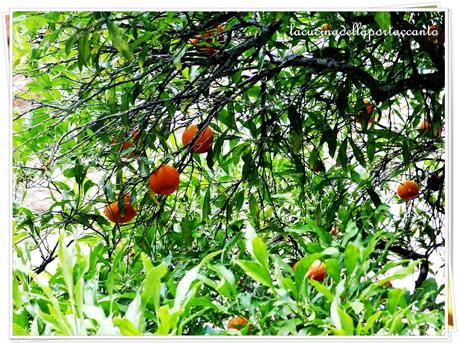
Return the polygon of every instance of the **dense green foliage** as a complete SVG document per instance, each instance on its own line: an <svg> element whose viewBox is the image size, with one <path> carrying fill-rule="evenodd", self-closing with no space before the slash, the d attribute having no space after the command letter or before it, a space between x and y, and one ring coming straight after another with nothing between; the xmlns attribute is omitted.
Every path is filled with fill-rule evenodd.
<svg viewBox="0 0 459 344"><path fill-rule="evenodd" d="M14 335L226 335L249 334L266 335L421 335L444 334L444 269L430 270L431 257L444 255L445 233L444 146L444 49L441 37L443 13L295 13L63 12L35 13L15 12L13 23L13 75L25 77L24 85L13 96L29 103L14 110L14 171L17 193L14 203L13 325ZM164 161L180 170L180 188L168 197L151 194L147 180L152 172ZM104 218L103 207L124 192L130 192L139 214L128 224L115 225ZM197 154L181 144L181 133L191 122L214 130L213 150L207 154ZM435 23L439 34L428 36L330 36L334 28L352 28L355 23L367 29L426 30ZM407 178L417 181L421 195L405 203L396 196L397 185ZM323 283L304 277L315 258L325 262L327 275ZM35 200L47 209L38 211L25 202L37 185L45 189L50 198ZM252 328L226 330L227 320L238 315L248 319ZM385 285L409 276L414 280L412 289ZM131 139L133 131L139 131L139 140L122 152L120 143ZM315 29L330 25L312 36L296 35L294 30ZM418 130L423 119L432 127ZM329 234L333 227L339 228L339 235ZM215 55L201 48L212 46ZM214 35L206 40L195 36ZM300 260L294 272L291 265Z"/></svg>

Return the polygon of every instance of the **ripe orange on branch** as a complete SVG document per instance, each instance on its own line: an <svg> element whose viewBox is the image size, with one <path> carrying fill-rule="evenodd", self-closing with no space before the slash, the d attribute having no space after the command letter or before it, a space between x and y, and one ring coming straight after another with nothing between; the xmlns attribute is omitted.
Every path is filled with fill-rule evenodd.
<svg viewBox="0 0 459 344"><path fill-rule="evenodd" d="M418 127L419 131L424 132L432 132L432 127L433 129L432 123L427 120L422 120L419 125ZM433 134L433 135L438 138L441 137L442 129L441 127L434 131Z"/></svg>
<svg viewBox="0 0 459 344"><path fill-rule="evenodd" d="M138 140L140 134L139 131L134 130L130 133L132 133L131 137L127 140L121 143L121 149L122 151L127 149L134 145L142 143L140 142L142 141ZM134 151L131 152L123 155L121 156L124 158L130 158L138 154ZM119 143L115 140L111 140L113 145L117 145Z"/></svg>
<svg viewBox="0 0 459 344"><path fill-rule="evenodd" d="M206 127L198 136L195 140L192 147L192 151L196 153L206 153L211 149L213 141L213 131L210 127ZM191 142L198 132L198 128L196 124L191 124L193 125L188 126L184 132L182 136L182 141L183 145L187 145Z"/></svg>
<svg viewBox="0 0 459 344"><path fill-rule="evenodd" d="M173 193L178 189L180 181L179 173L174 167L167 164L163 164L150 175L149 180L149 185L151 190L157 194L164 195L169 195Z"/></svg>
<svg viewBox="0 0 459 344"><path fill-rule="evenodd" d="M335 226L334 225L330 231L330 234L334 236L336 236L340 233L338 227Z"/></svg>
<svg viewBox="0 0 459 344"><path fill-rule="evenodd" d="M374 105L371 103L366 99L364 99L363 102L363 104L365 108L367 114L359 115L358 114L355 118L355 122L360 124L361 122L361 117L368 118L367 121L368 124L370 124L374 122L376 117L373 114L374 109Z"/></svg>
<svg viewBox="0 0 459 344"><path fill-rule="evenodd" d="M326 275L326 265L322 262L319 260L315 260L311 265L308 270L306 274L307 278L315 280L321 282L323 281Z"/></svg>
<svg viewBox="0 0 459 344"><path fill-rule="evenodd" d="M235 318L230 319L227 325L227 329L235 329L239 331L246 326L248 322L246 318L239 316L233 317ZM253 326L251 325L249 325L247 332L248 334L252 329L253 331Z"/></svg>
<svg viewBox="0 0 459 344"><path fill-rule="evenodd" d="M324 31L328 31L332 29L332 28L331 24L327 23L325 23L321 25L321 30Z"/></svg>
<svg viewBox="0 0 459 344"><path fill-rule="evenodd" d="M135 217L137 213L131 204L131 198L130 193L126 193L123 198L124 208L123 212L120 208L118 200L108 205L107 204L104 210L104 213L108 220L112 222L120 224L125 223L131 221Z"/></svg>
<svg viewBox="0 0 459 344"><path fill-rule="evenodd" d="M198 50L209 55L214 55L218 50L217 42L223 43L225 38L223 34L224 30L224 26L220 24L213 29L206 29L202 34L198 34L193 37L189 41L192 45L196 45Z"/></svg>
<svg viewBox="0 0 459 344"><path fill-rule="evenodd" d="M407 201L416 198L419 194L419 187L417 183L412 180L406 180L400 184L399 185L397 189L397 193L400 198L405 201Z"/></svg>
<svg viewBox="0 0 459 344"><path fill-rule="evenodd" d="M316 173L323 172L325 171L325 167L324 163L320 160L319 160L311 167L312 171Z"/></svg>
<svg viewBox="0 0 459 344"><path fill-rule="evenodd" d="M306 274L306 278L313 279L317 281L321 282L325 279L326 273L326 267L325 263L324 263L319 260L315 260L310 266ZM295 271L299 262L298 260L292 267L293 271Z"/></svg>

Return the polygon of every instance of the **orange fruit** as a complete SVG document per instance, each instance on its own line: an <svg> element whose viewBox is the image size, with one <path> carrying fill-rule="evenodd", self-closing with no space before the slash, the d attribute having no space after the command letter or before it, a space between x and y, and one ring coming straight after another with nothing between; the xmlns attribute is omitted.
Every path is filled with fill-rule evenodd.
<svg viewBox="0 0 459 344"><path fill-rule="evenodd" d="M299 262L300 261L298 261L294 263L292 267L292 270L295 272L296 269Z"/></svg>
<svg viewBox="0 0 459 344"><path fill-rule="evenodd" d="M440 32L438 42L439 40L439 45L442 46L444 46L445 40L445 31L443 28Z"/></svg>
<svg viewBox="0 0 459 344"><path fill-rule="evenodd" d="M316 173L320 172L325 171L325 166L321 160L318 160L311 168L310 164L309 167L312 171Z"/></svg>
<svg viewBox="0 0 459 344"><path fill-rule="evenodd" d="M422 130L427 130L432 128L432 124L428 121L426 120L422 120L419 125L419 129Z"/></svg>
<svg viewBox="0 0 459 344"><path fill-rule="evenodd" d="M339 234L339 230L338 227L335 226L334 225L330 231L330 234L334 236L337 236Z"/></svg>
<svg viewBox="0 0 459 344"><path fill-rule="evenodd" d="M369 102L369 101L365 99L363 102L367 111L368 114L371 114L372 113L374 109L374 105Z"/></svg>
<svg viewBox="0 0 459 344"><path fill-rule="evenodd" d="M389 288L393 288L393 286L391 282L392 281L386 281L384 284L385 287ZM387 299L385 298L387 297L383 296L387 294L387 290L386 292L385 290L384 295L383 294L380 298L381 301L385 301Z"/></svg>
<svg viewBox="0 0 459 344"><path fill-rule="evenodd" d="M326 265L322 262L319 260L315 260L311 265L308 270L306 274L306 278L313 279L317 281L322 282L324 279L326 275Z"/></svg>
<svg viewBox="0 0 459 344"><path fill-rule="evenodd" d="M437 25L435 24L433 24L428 27L428 38L432 41L436 40L435 39L434 31L438 30L437 29Z"/></svg>
<svg viewBox="0 0 459 344"><path fill-rule="evenodd" d="M128 140L123 142L122 145L122 149L127 149L133 145L134 144L135 144L139 135L139 132L137 131L133 131L131 138Z"/></svg>
<svg viewBox="0 0 459 344"><path fill-rule="evenodd" d="M121 148L123 150L125 150L129 148L133 145L139 144L142 142L141 141L137 139L140 134L138 131L134 130L130 132L132 133L131 138L123 142L122 141ZM130 158L137 155L137 152L133 151L132 152L122 155L123 158ZM116 140L112 140L112 144L114 145L118 145L118 143Z"/></svg>
<svg viewBox="0 0 459 344"><path fill-rule="evenodd" d="M167 164L163 164L151 174L149 178L149 185L151 190L157 194L164 195L169 195L173 193L178 189L180 181L179 174L177 170L174 167Z"/></svg>
<svg viewBox="0 0 459 344"><path fill-rule="evenodd" d="M322 282L324 279L326 275L326 266L324 263L319 260L315 260L310 266L306 274L306 278L313 279L317 281ZM295 262L292 267L293 271L295 271L299 262L300 261Z"/></svg>
<svg viewBox="0 0 459 344"><path fill-rule="evenodd" d="M243 317L239 316L236 316L228 321L227 328L228 329L235 329L240 331L243 328L247 325L247 319ZM252 325L249 325L248 329L248 333L253 329Z"/></svg>
<svg viewBox="0 0 459 344"><path fill-rule="evenodd" d="M197 48L202 52L207 54L208 55L215 55L217 51L217 49L215 47L211 46L202 46Z"/></svg>
<svg viewBox="0 0 459 344"><path fill-rule="evenodd" d="M329 23L325 23L321 25L321 30L323 31L327 31L332 29L332 27Z"/></svg>
<svg viewBox="0 0 459 344"><path fill-rule="evenodd" d="M200 44L202 40L203 41L207 42L212 40L206 38L211 36L211 34L206 32L202 35L195 35L194 38L189 39L189 42L193 45L198 45L197 48L200 51L209 55L214 55L217 51L216 47L206 44ZM208 43L211 44L211 42Z"/></svg>
<svg viewBox="0 0 459 344"><path fill-rule="evenodd" d="M218 24L214 30L207 29L204 33L193 36L195 37L188 40L193 45L198 45L197 48L200 51L209 55L214 55L218 51L218 47L214 46L217 40L217 35L220 43L224 42L224 35L221 34L224 32L224 26Z"/></svg>
<svg viewBox="0 0 459 344"><path fill-rule="evenodd" d="M213 131L210 127L206 127L198 136L194 142L192 149L193 152L198 153L206 153L211 149L213 140ZM196 124L191 124L193 125L188 126L184 132L182 136L182 142L185 146L192 141L198 131L198 128Z"/></svg>
<svg viewBox="0 0 459 344"><path fill-rule="evenodd" d="M367 99L364 99L363 102L365 108L368 115L370 115L369 118L366 116L364 117L368 118L367 123L370 124L374 122L376 117L373 115L372 114L374 110L374 105L370 103ZM361 122L361 116L359 115L358 114L355 118L355 122L360 124Z"/></svg>
<svg viewBox="0 0 459 344"><path fill-rule="evenodd" d="M419 125L418 128L421 132L427 132L432 131L432 123L427 120L422 120ZM433 133L435 137L441 137L442 129L440 126L434 133Z"/></svg>
<svg viewBox="0 0 459 344"><path fill-rule="evenodd" d="M439 27L435 24L433 24L428 27L428 37L431 42L441 47L444 45L445 37L445 32L443 26Z"/></svg>
<svg viewBox="0 0 459 344"><path fill-rule="evenodd" d="M417 183L411 180L406 180L400 184L399 185L397 189L397 193L398 195L402 200L407 201L416 198L419 194L419 187Z"/></svg>
<svg viewBox="0 0 459 344"><path fill-rule="evenodd" d="M130 193L126 193L123 198L124 208L122 212L117 201L114 202L105 206L104 213L108 220L112 222L120 224L125 223L131 221L135 217L137 213L131 204L130 199Z"/></svg>

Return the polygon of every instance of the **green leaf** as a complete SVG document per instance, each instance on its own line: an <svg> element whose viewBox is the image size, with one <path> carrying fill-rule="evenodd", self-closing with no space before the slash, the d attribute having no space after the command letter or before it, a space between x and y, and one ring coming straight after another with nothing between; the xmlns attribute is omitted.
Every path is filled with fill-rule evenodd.
<svg viewBox="0 0 459 344"><path fill-rule="evenodd" d="M141 301L141 294L140 296L139 292L129 305L127 311L125 315L125 317L130 323L134 325L138 332L141 332L141 329L144 323L143 309Z"/></svg>
<svg viewBox="0 0 459 344"><path fill-rule="evenodd" d="M344 265L346 269L346 273L348 276L353 272L358 261L359 260L360 252L359 248L352 242L349 242L346 247L344 254Z"/></svg>
<svg viewBox="0 0 459 344"><path fill-rule="evenodd" d="M341 144L338 153L337 161L340 163L342 167L347 167L348 163L347 149L347 145L348 139L346 138Z"/></svg>
<svg viewBox="0 0 459 344"><path fill-rule="evenodd" d="M334 156L336 151L337 145L337 135L338 131L330 128L325 131L324 131L322 135L321 142L326 142L328 146L329 155L332 157Z"/></svg>
<svg viewBox="0 0 459 344"><path fill-rule="evenodd" d="M295 279L295 283L298 295L298 297L303 290L304 292L304 290L303 286L306 280L305 275L306 277L307 270L312 263L317 259L318 259L324 255L321 253L313 253L299 260L296 266L295 273L294 271Z"/></svg>
<svg viewBox="0 0 459 344"><path fill-rule="evenodd" d="M64 233L62 232L59 239L58 254L59 263L62 273L63 278L68 290L71 299L73 299L73 290L74 286L73 277L73 272L74 260L72 255L67 247L64 242Z"/></svg>
<svg viewBox="0 0 459 344"><path fill-rule="evenodd" d="M129 336L140 336L142 333L137 329L135 327L128 319L120 318L113 318L113 323L119 328L122 335Z"/></svg>
<svg viewBox="0 0 459 344"><path fill-rule="evenodd" d="M175 317L171 316L170 310L168 305L165 305L160 307L158 316L159 322L157 330L154 335L165 335L169 334L170 329L174 326L174 318Z"/></svg>
<svg viewBox="0 0 459 344"><path fill-rule="evenodd" d="M252 244L253 252L258 262L266 268L268 268L268 262L267 249L265 244L262 239L258 237L254 237L252 241Z"/></svg>
<svg viewBox="0 0 459 344"><path fill-rule="evenodd" d="M338 282L340 279L341 268L339 263L337 259L331 258L333 259L329 259L325 260L326 269L327 275L331 276L332 279L336 282Z"/></svg>
<svg viewBox="0 0 459 344"><path fill-rule="evenodd" d="M78 185L82 185L83 182L86 176L86 174L87 168L81 163L80 159L76 159L74 169L75 177L75 181L76 181Z"/></svg>
<svg viewBox="0 0 459 344"><path fill-rule="evenodd" d="M15 323L12 324L13 336L29 336L30 334L23 328L19 325Z"/></svg>
<svg viewBox="0 0 459 344"><path fill-rule="evenodd" d="M76 35L72 35L66 42L64 51L68 57L69 55L74 48L76 43L78 39L78 36Z"/></svg>
<svg viewBox="0 0 459 344"><path fill-rule="evenodd" d="M202 210L202 215L203 219L208 219L209 214L211 213L210 198L210 186L209 186L206 191L205 195L203 199Z"/></svg>
<svg viewBox="0 0 459 344"><path fill-rule="evenodd" d="M403 308L407 307L407 297L408 297L407 293L405 289L395 288L388 290L387 307L388 311L393 314L397 311L399 306Z"/></svg>
<svg viewBox="0 0 459 344"><path fill-rule="evenodd" d="M363 333L365 334L369 334L369 333L373 334L374 324L382 314L382 311L377 311L377 312L370 316L367 321L363 329Z"/></svg>
<svg viewBox="0 0 459 344"><path fill-rule="evenodd" d="M391 25L391 17L389 12L377 12L375 15L375 20L376 22L382 30L389 30Z"/></svg>
<svg viewBox="0 0 459 344"><path fill-rule="evenodd" d="M113 21L109 20L107 20L107 25L110 39L115 49L117 49L121 56L128 60L132 60L133 58L133 54L123 34L120 29Z"/></svg>
<svg viewBox="0 0 459 344"><path fill-rule="evenodd" d="M350 143L353 150L354 155L356 159L360 164L361 166L366 167L366 161L362 150L357 146L353 140L349 140Z"/></svg>
<svg viewBox="0 0 459 344"><path fill-rule="evenodd" d="M187 50L187 47L185 46L180 50L179 50L177 54L174 56L173 63L175 67L179 70L183 69L182 68L181 60L182 58L185 54Z"/></svg>
<svg viewBox="0 0 459 344"><path fill-rule="evenodd" d="M174 306L172 310L175 313L181 309L182 303L186 302L189 296L189 292L192 284L198 277L198 273L200 268L204 265L208 263L211 259L220 254L223 251L221 250L208 254L197 266L196 266L187 272L177 285L176 293L174 302Z"/></svg>
<svg viewBox="0 0 459 344"><path fill-rule="evenodd" d="M353 335L354 333L354 323L352 317L348 315L342 307L338 307L337 311L339 315L341 327L345 332L346 335Z"/></svg>
<svg viewBox="0 0 459 344"><path fill-rule="evenodd" d="M312 285L317 291L321 293L326 297L329 302L332 302L334 298L334 296L332 292L328 290L326 286L325 286L320 282L313 280L315 279L310 279L308 283ZM327 265L327 269L328 271L328 267Z"/></svg>
<svg viewBox="0 0 459 344"><path fill-rule="evenodd" d="M149 270L146 274L144 282L143 282L141 298L142 298L142 304L147 305L151 303L154 307L155 311L158 312L160 305L160 299L161 279L165 276L168 271L166 265L160 264L159 265ZM147 268L144 269L147 271Z"/></svg>
<svg viewBox="0 0 459 344"><path fill-rule="evenodd" d="M259 208L258 203L256 198L252 193L249 198L249 207L250 215L251 215L253 219L258 219L259 213Z"/></svg>
<svg viewBox="0 0 459 344"><path fill-rule="evenodd" d="M235 260L236 264L240 266L244 271L248 275L253 279L269 287L273 287L271 275L267 269L259 263L245 260Z"/></svg>
<svg viewBox="0 0 459 344"><path fill-rule="evenodd" d="M354 335L354 325L353 320L344 310L341 305L341 295L344 290L345 280L343 280L337 285L334 299L330 307L330 315L333 323L335 327L339 330L343 330L341 334L348 335Z"/></svg>
<svg viewBox="0 0 459 344"><path fill-rule="evenodd" d="M231 271L224 266L222 265L210 265L207 267L211 270L215 271L222 280L226 283L222 286L218 286L217 289L219 291L227 285L232 294L234 295L237 293L236 288L236 283L234 275ZM227 297L231 296L228 293Z"/></svg>
<svg viewBox="0 0 459 344"><path fill-rule="evenodd" d="M77 61L79 69L82 70L83 66L86 66L90 58L90 45L89 34L85 34L79 37L77 47L78 45L78 56Z"/></svg>

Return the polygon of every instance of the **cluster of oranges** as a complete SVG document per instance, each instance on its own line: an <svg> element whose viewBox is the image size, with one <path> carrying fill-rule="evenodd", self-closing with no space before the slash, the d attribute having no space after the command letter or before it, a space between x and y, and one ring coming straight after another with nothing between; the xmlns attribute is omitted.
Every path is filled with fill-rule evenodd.
<svg viewBox="0 0 459 344"><path fill-rule="evenodd" d="M207 29L202 33L194 36L193 38L189 39L189 43L196 46L198 50L208 55L215 55L218 50L219 45L225 41L224 32L224 25L219 24L213 29Z"/></svg>
<svg viewBox="0 0 459 344"><path fill-rule="evenodd" d="M408 201L416 198L419 194L419 186L415 181L411 180L406 180L398 186L397 191L398 196L404 201ZM375 121L374 109L374 105L366 99L362 101L366 111L365 117L369 116L367 122L368 126ZM433 130L433 126L431 122L425 119L419 123L418 129L421 133L425 133ZM442 128L440 127L433 132L434 137L441 137L442 132ZM355 122L361 124L361 116L357 115L355 118Z"/></svg>
<svg viewBox="0 0 459 344"><path fill-rule="evenodd" d="M415 181L411 180L406 180L397 186L397 195L404 201L408 201L413 199L419 196L419 190L420 192L419 186ZM418 129L421 133L432 132L433 128L432 123L425 119L419 123ZM437 138L441 137L442 132L442 128L440 127L433 132L433 136Z"/></svg>
<svg viewBox="0 0 459 344"><path fill-rule="evenodd" d="M150 175L148 181L150 190L159 195L169 195L173 193L178 189L180 182L180 175L176 168L168 164L162 164ZM205 153L211 150L213 139L213 131L210 127L206 127L198 133L198 125L192 124L185 129L182 138L182 142L185 147L193 141L191 151L200 154ZM125 193L123 199L121 208L118 200L105 206L104 213L108 220L115 223L120 224L131 221L135 217L137 213L131 203L131 194ZM121 144L121 151L125 150L140 142L138 131L134 131L130 139ZM129 153L122 156L126 158L136 156L136 151Z"/></svg>

